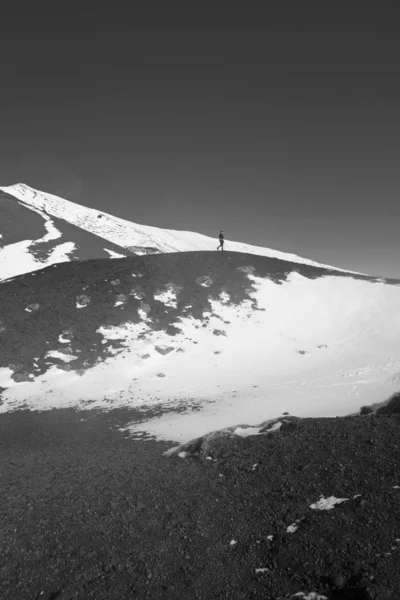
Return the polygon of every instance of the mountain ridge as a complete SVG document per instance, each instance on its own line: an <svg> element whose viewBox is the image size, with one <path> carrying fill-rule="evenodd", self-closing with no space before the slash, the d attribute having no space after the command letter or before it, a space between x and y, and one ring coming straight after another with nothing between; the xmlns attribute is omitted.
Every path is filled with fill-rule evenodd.
<svg viewBox="0 0 400 600"><path fill-rule="evenodd" d="M146 254L188 251L215 251L217 244L216 239L194 232L164 229L146 225L140 225L95 209L84 206L54 195L34 189L23 183L19 183L8 187L0 187L0 191L12 197L24 207L34 212L41 214L44 220L57 218L103 239L105 244L113 244L120 249L120 256L128 254ZM226 246L231 251L265 256L298 263L306 264L339 272L352 272L345 269L323 264L313 260L271 249L228 240ZM66 255L62 255L60 262L67 261L71 250L71 242L66 240L70 245L67 249ZM39 264L37 268L54 264L58 260L49 260L46 265ZM0 250L0 280L5 278L1 271L2 258ZM13 249L8 249L12 259ZM101 257L92 253L91 258ZM7 263L10 264L10 257L7 257ZM32 268L25 271L36 270Z"/></svg>
<svg viewBox="0 0 400 600"><path fill-rule="evenodd" d="M0 189L0 281L5 280L39 270L45 267L64 262L69 262L99 258L109 258L130 256L135 255L132 251L110 242L67 221L50 215L44 210L29 206Z"/></svg>

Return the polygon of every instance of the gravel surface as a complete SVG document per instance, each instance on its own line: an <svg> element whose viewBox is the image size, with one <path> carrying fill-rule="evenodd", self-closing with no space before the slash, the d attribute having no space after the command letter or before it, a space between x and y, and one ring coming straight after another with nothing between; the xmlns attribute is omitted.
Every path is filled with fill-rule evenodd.
<svg viewBox="0 0 400 600"><path fill-rule="evenodd" d="M55 410L40 413L21 411L0 415L0 596L2 600L137 599L291 599L352 599L383 600L400 598L400 417L386 408L386 414L344 418L289 420L275 433L244 438L221 435L197 445L197 455L184 457L163 455L173 444L133 439L116 428L136 417L134 413L120 410L106 412ZM329 510L311 509L322 497L342 499Z"/></svg>

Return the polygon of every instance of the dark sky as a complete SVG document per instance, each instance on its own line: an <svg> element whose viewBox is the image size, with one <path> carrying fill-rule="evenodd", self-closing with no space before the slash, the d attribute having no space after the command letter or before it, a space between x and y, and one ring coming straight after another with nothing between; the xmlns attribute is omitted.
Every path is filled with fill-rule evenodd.
<svg viewBox="0 0 400 600"><path fill-rule="evenodd" d="M292 252L341 267L400 278L400 4L396 0L329 2L301 0L270 0L263 11L240 10L198 7L174 12L168 2L161 11L151 2L148 11L86 10L60 13L60 4L53 3L53 12L44 13L36 2L25 13L22 6L0 10L0 185L22 182L139 223L217 235L222 227L227 238Z"/></svg>

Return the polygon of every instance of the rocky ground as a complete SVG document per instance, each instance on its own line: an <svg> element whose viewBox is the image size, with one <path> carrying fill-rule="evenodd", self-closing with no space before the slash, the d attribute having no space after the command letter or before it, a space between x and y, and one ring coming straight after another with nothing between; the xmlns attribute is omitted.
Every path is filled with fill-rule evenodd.
<svg viewBox="0 0 400 600"><path fill-rule="evenodd" d="M107 413L89 411L57 410L40 413L21 411L0 415L0 596L2 600L137 599L288 599L328 600L351 599L400 599L400 418L395 409L359 417L286 421L276 433L249 437L217 436L196 445L196 453L183 458L163 454L173 444L133 439L117 428L134 416L120 410ZM310 507L323 497L345 499L326 511Z"/></svg>

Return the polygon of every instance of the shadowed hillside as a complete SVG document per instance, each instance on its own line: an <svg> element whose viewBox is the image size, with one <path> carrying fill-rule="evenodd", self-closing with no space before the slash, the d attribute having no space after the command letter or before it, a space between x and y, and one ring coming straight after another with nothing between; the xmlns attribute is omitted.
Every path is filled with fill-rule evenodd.
<svg viewBox="0 0 400 600"><path fill-rule="evenodd" d="M97 258L110 258L110 256L133 256L134 252L84 230L62 219L51 217L44 212L32 210L11 196L0 190L0 231L1 235L0 254L0 280L28 271L33 271L54 263L66 260L73 261Z"/></svg>
<svg viewBox="0 0 400 600"><path fill-rule="evenodd" d="M272 258L236 253L183 252L170 254L107 260L96 260L56 265L0 285L0 332L2 347L0 358L0 385L3 389L3 411L24 407L45 409L54 406L144 406L160 402L167 408L217 403L220 419L204 413L196 421L193 436L243 420L245 407L249 423L277 416L284 410L307 410L320 415L330 411L349 412L368 402L366 391L378 402L395 390L393 378L400 372L400 364L392 352L397 343L395 318L388 313L397 305L399 294L398 281L387 283L366 276L347 274ZM312 372L318 368L332 399L326 406L318 402L318 382ZM341 407L336 407L338 384L347 386ZM379 359L372 363L368 354L371 344ZM358 377L361 373L370 374L369 387ZM232 413L227 423L223 414ZM193 424L180 430L191 431Z"/></svg>
<svg viewBox="0 0 400 600"><path fill-rule="evenodd" d="M105 254L100 252L92 237L84 234L89 233L103 240L103 249L107 249L109 243L127 250L121 252L124 256L133 253L140 255L188 251L212 251L216 249L216 239L195 232L170 230L139 224L116 217L110 214L75 203L54 195L34 189L22 183L1 188L4 211L13 212L13 202L26 209L24 213L14 210L14 220L7 223L7 232L3 232L0 219L0 236L4 234L7 239L18 239L26 228L27 216L32 213L33 220L37 222L37 214L42 217L46 231L45 237L46 241L58 239L59 243L48 257L47 265L72 260L74 255L76 229L71 231L68 225L72 225L82 232L80 238L91 250L85 249L85 254L76 254L80 258L101 257ZM0 254L0 280L41 268L29 255L32 237L28 237L15 246L8 246L8 252ZM331 269L338 272L348 272L335 267L321 264L310 259L264 247L228 240L227 250L276 258L281 260ZM112 257L116 257L114 248L109 248ZM36 238L36 242L43 242L44 238ZM22 218L23 224L19 222L18 218ZM65 229L67 235L61 236Z"/></svg>
<svg viewBox="0 0 400 600"><path fill-rule="evenodd" d="M223 254L195 252L108 261L92 260L77 264L58 264L0 285L0 301L3 342L0 366L5 367L15 363L14 377L17 381L44 373L53 364L66 368L61 359L41 358L50 351L65 351L65 344L59 341L60 336L70 337L72 354L79 353L78 357L67 364L68 368L84 369L112 355L114 349L122 347L118 340L110 340L108 345L101 345L102 337L97 331L100 326L115 327L128 322L141 323L140 309L144 310L151 321L151 329L165 331L172 337L181 330L174 325L180 316L196 319L201 325L207 320L203 315L211 310L210 300L218 300L222 293L229 294L229 304L238 306L248 300L253 311L258 309L257 302L249 295L256 289L248 274L268 279L281 286L291 273L298 273L311 280L326 276L335 277L336 273L315 267L282 261L277 259L227 252ZM175 296L174 306L157 299L157 294L172 285ZM339 274L344 277L372 282L376 279L359 275ZM41 357L35 367L32 360L37 356ZM89 310L79 310L79 302Z"/></svg>

